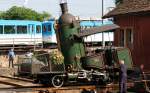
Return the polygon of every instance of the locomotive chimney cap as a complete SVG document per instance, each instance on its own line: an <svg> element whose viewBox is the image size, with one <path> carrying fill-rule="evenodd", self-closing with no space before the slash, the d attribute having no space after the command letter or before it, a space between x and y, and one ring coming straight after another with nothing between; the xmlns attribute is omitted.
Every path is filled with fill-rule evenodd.
<svg viewBox="0 0 150 93"><path fill-rule="evenodd" d="M75 18L72 14L68 13L68 11L67 2L66 2L63 0L62 1L64 2L60 3L60 5L62 13L61 17L60 15L60 21L61 19L60 23L66 24L70 24L74 22L75 20Z"/></svg>
<svg viewBox="0 0 150 93"><path fill-rule="evenodd" d="M67 0L60 0L60 3L67 3Z"/></svg>
<svg viewBox="0 0 150 93"><path fill-rule="evenodd" d="M60 3L60 5L62 13L63 14L68 12L67 2L62 2L64 3Z"/></svg>

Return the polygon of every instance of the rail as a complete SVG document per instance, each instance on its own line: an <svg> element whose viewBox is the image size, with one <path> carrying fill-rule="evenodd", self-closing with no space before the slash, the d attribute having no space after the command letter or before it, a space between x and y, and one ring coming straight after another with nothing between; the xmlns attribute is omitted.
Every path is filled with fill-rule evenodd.
<svg viewBox="0 0 150 93"><path fill-rule="evenodd" d="M44 86L40 84L37 84L29 83L33 80L30 80L22 78L14 77L0 76L0 82L1 84L10 85L9 87L2 87L1 85L0 90L0 91L3 90L11 91L12 89L16 89L17 92L17 90L22 91L28 91L34 93L74 93L72 92L77 93L82 93L84 90L89 91L87 92L83 92L86 93L93 93L94 91L98 93L117 93L119 90L119 85L120 84L116 83L109 84L105 86L100 85L102 86L86 85L65 85L65 86L60 88L56 88L48 86ZM127 84L127 88L133 87L135 82L128 82ZM142 83L146 82L143 80L141 81L135 81L138 82L144 82ZM88 92L90 91L92 91L92 92ZM27 92L22 92L25 93Z"/></svg>

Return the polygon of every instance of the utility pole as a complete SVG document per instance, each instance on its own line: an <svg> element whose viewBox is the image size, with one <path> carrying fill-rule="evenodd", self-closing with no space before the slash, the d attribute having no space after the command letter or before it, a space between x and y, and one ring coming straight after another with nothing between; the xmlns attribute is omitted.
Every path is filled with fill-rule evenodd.
<svg viewBox="0 0 150 93"><path fill-rule="evenodd" d="M102 0L102 18L104 14L103 15L104 11L104 1ZM103 18L102 20L102 25L103 23Z"/></svg>
<svg viewBox="0 0 150 93"><path fill-rule="evenodd" d="M102 33L102 46L104 47L105 46L104 33L103 31ZM102 12L102 18L104 14L103 15L104 11L104 1L102 0L102 10L101 14ZM103 24L103 18L102 20L102 26Z"/></svg>

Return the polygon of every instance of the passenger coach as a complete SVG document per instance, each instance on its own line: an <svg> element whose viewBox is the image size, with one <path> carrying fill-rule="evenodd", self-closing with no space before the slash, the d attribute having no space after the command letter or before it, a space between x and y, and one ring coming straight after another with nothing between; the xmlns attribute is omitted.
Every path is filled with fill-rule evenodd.
<svg viewBox="0 0 150 93"><path fill-rule="evenodd" d="M0 20L0 46L5 45L38 45L42 44L42 23L37 21L33 21L21 20Z"/></svg>

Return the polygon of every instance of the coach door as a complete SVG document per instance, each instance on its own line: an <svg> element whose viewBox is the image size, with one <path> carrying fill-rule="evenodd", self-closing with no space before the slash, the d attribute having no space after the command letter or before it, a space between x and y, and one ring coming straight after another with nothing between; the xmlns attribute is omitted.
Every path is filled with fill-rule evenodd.
<svg viewBox="0 0 150 93"><path fill-rule="evenodd" d="M31 45L35 44L35 25L33 24L29 24L29 28L30 38L30 44L33 44Z"/></svg>

